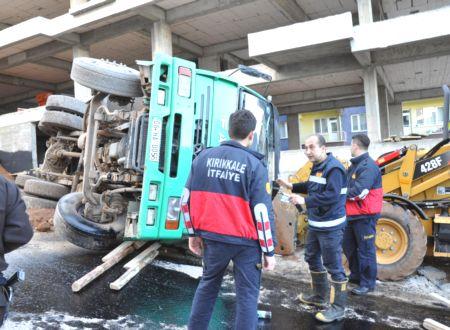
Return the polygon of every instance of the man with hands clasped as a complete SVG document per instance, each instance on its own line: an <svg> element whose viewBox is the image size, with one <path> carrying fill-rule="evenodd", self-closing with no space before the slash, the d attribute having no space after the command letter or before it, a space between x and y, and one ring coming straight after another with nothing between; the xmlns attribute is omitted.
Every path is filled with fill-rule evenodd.
<svg viewBox="0 0 450 330"><path fill-rule="evenodd" d="M296 183L292 184L282 179L277 180L278 184L297 193L306 194L306 197L291 194L290 203L306 205L308 222L308 228L305 249L305 259L309 266L312 280L312 293L299 295L299 300L304 303L321 307L327 306L327 297L329 292L329 300L330 304L326 310L319 312L315 315L316 319L327 323L342 319L344 316L347 297L346 287L348 281L342 265L342 244L344 228L346 224L345 204L346 200L346 173L342 164L330 153L326 153L325 139L320 135L316 134L307 138L305 142L305 154L313 164L310 176L307 182ZM331 288L330 290L327 273L331 274Z"/></svg>

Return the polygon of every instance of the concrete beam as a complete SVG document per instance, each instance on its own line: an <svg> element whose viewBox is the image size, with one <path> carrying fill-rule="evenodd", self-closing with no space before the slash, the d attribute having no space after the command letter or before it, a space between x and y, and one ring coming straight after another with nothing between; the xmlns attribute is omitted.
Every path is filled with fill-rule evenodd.
<svg viewBox="0 0 450 330"><path fill-rule="evenodd" d="M41 65L49 67L63 70L69 72L71 71L72 64L70 61L66 61L55 57L49 57L37 61L34 63Z"/></svg>
<svg viewBox="0 0 450 330"><path fill-rule="evenodd" d="M322 18L295 24L259 32L248 34L249 50L250 57L264 56L297 49L304 49L311 47L316 47L321 44L330 44L336 42L349 41L353 36L353 31L352 16L350 12Z"/></svg>
<svg viewBox="0 0 450 330"><path fill-rule="evenodd" d="M90 26L95 25L108 20L114 19L121 20L116 17L127 17L143 7L154 4L155 0L116 0L105 5L86 12L81 15L72 15L69 13L51 19L47 19L43 17L35 17L26 21L13 26L7 29L0 31L0 47L5 47L13 45L29 39L42 36L54 39L81 29L88 30Z"/></svg>
<svg viewBox="0 0 450 330"><path fill-rule="evenodd" d="M55 40L59 40L60 41L71 45L75 45L80 43L80 35L76 33L68 33L66 34L65 34L55 37Z"/></svg>
<svg viewBox="0 0 450 330"><path fill-rule="evenodd" d="M53 89L37 88L21 93L6 97L2 97L0 100L0 105L4 105L18 102L34 98L38 93L46 91L61 92L71 88L73 88L73 81L68 81L59 84L55 84L53 85Z"/></svg>
<svg viewBox="0 0 450 330"><path fill-rule="evenodd" d="M98 29L86 32L80 35L80 41L83 46L88 46L98 42L130 32L140 28L140 29L149 24L149 20L139 16L135 16L98 28ZM60 52L68 50L73 47L69 44L58 41L52 41L50 42L4 58L0 60L0 69L5 69L23 64L29 62L38 61Z"/></svg>
<svg viewBox="0 0 450 330"><path fill-rule="evenodd" d="M280 66L278 71L273 80L275 81L297 79L315 76L319 76L329 74L357 70L362 68L354 57L350 55L340 55L338 56L331 56L327 58L316 59L308 61Z"/></svg>
<svg viewBox="0 0 450 330"><path fill-rule="evenodd" d="M400 103L405 101L416 100L424 99L428 98L443 97L443 92L442 88L438 87L440 88L434 88L421 90L409 91L399 92L395 93L395 103Z"/></svg>
<svg viewBox="0 0 450 330"><path fill-rule="evenodd" d="M302 8L300 6L295 0L271 0L270 2L288 19L293 22L299 22L306 21L310 19L306 14Z"/></svg>
<svg viewBox="0 0 450 330"><path fill-rule="evenodd" d="M420 42L420 44L413 44L401 45L385 49L376 50L372 52L372 60L374 65L381 65L394 64L433 57L450 55L450 35L444 37Z"/></svg>
<svg viewBox="0 0 450 330"><path fill-rule="evenodd" d="M225 42L212 45L209 46L204 48L204 56L216 55L217 54L228 53L234 51L248 48L248 42L247 38L240 38L242 39L237 39Z"/></svg>
<svg viewBox="0 0 450 330"><path fill-rule="evenodd" d="M401 45L412 45L438 38L450 36L450 26L447 19L450 15L450 6L446 6L438 9L421 12L413 15L408 15L368 24L361 24L353 28L353 38L351 42L351 48L353 52L376 50L393 48L394 50Z"/></svg>
<svg viewBox="0 0 450 330"><path fill-rule="evenodd" d="M337 100L315 103L300 105L291 106L278 108L280 115L302 113L307 112L311 112L325 110L340 108L358 106L364 105L364 97L356 97L354 98L352 97L347 99Z"/></svg>
<svg viewBox="0 0 450 330"><path fill-rule="evenodd" d="M181 50L186 51L197 56L203 56L203 48L200 46L180 36L176 35L172 33L172 41L173 43L177 48Z"/></svg>
<svg viewBox="0 0 450 330"><path fill-rule="evenodd" d="M80 43L86 46L91 45L97 42L105 40L121 35L148 27L151 27L152 22L145 18L140 16L134 16L129 18L103 26L94 30L89 31L82 34L80 39Z"/></svg>
<svg viewBox="0 0 450 330"><path fill-rule="evenodd" d="M272 76L272 81L281 81L295 79L299 79L341 72L360 70L362 68L353 56L349 55L341 55L339 56L334 56L298 63L276 67L275 69L266 64L267 63L251 66L254 68ZM253 85L266 84L266 81L259 78L248 76L239 72L237 72L231 77L243 85L249 86ZM222 73L227 76L236 69L232 69Z"/></svg>
<svg viewBox="0 0 450 330"><path fill-rule="evenodd" d="M257 0L198 0L166 11L166 22L169 24L173 24L177 23L198 17L204 16L209 14L239 6L249 3L255 2Z"/></svg>
<svg viewBox="0 0 450 330"><path fill-rule="evenodd" d="M44 91L46 90L40 89L34 89L32 90L10 96L1 98L0 103L0 105L4 105L21 101L33 98L39 93Z"/></svg>
<svg viewBox="0 0 450 330"><path fill-rule="evenodd" d="M313 103L317 103L351 97L359 97L363 96L364 92L364 88L362 84L351 84L353 85L348 85L304 91L277 95L273 96L273 103L278 107L283 107L304 104Z"/></svg>
<svg viewBox="0 0 450 330"><path fill-rule="evenodd" d="M40 88L44 90L52 90L56 89L56 84L41 81L23 78L8 75L0 74L0 83L5 84L16 86L25 87L36 88Z"/></svg>
<svg viewBox="0 0 450 330"><path fill-rule="evenodd" d="M23 64L28 62L32 62L37 61L63 51L70 49L72 46L66 43L58 41L53 41L30 49L7 57L0 60L0 69L5 69Z"/></svg>

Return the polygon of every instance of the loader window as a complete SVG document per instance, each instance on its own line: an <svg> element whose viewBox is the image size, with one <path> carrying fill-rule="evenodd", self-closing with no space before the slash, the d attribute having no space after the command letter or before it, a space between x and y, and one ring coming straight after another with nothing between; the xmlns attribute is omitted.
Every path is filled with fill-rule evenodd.
<svg viewBox="0 0 450 330"><path fill-rule="evenodd" d="M242 100L241 107L246 110L251 111L255 117L257 122L254 135L254 140L251 149L256 151L267 156L267 132L269 132L270 118L270 110L266 101L255 96L243 90L242 95Z"/></svg>

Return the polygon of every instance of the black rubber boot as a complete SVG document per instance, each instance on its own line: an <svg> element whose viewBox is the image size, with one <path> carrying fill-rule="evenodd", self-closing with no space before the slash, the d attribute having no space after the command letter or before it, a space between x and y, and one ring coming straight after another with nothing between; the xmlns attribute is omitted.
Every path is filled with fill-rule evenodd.
<svg viewBox="0 0 450 330"><path fill-rule="evenodd" d="M336 282L331 279L330 302L330 307L325 310L326 311L319 312L315 315L316 319L323 322L328 323L341 320L345 317L345 309L347 301L347 285L348 281Z"/></svg>
<svg viewBox="0 0 450 330"><path fill-rule="evenodd" d="M312 280L311 282L312 290L312 294L300 294L298 297L299 300L304 303L309 305L313 305L323 307L327 305L327 296L329 289L328 279L327 276L327 272L315 272L311 271L311 276Z"/></svg>

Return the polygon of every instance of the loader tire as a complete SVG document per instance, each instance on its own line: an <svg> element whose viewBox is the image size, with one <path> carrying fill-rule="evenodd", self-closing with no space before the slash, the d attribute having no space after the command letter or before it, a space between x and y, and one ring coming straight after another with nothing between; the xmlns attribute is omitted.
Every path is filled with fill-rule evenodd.
<svg viewBox="0 0 450 330"><path fill-rule="evenodd" d="M25 204L27 209L55 209L57 204L57 202L55 201L42 198L22 193L22 198Z"/></svg>
<svg viewBox="0 0 450 330"><path fill-rule="evenodd" d="M138 71L123 65L99 59L84 57L80 57L75 59L74 58L71 74L71 79L83 86L108 94L132 98L142 96L140 76Z"/></svg>
<svg viewBox="0 0 450 330"><path fill-rule="evenodd" d="M75 192L67 195L60 199L55 210L54 221L55 230L58 235L76 246L90 250L110 250L121 243L123 235L123 229L120 223L115 222L106 224L100 224L92 221L86 218L82 215L82 203L83 193Z"/></svg>
<svg viewBox="0 0 450 330"><path fill-rule="evenodd" d="M59 130L66 131L81 131L83 127L83 119L79 116L68 113L57 111L45 111L38 125L39 129L46 134L50 136L56 136Z"/></svg>
<svg viewBox="0 0 450 330"><path fill-rule="evenodd" d="M414 273L422 263L427 249L427 236L424 228L420 220L412 212L392 203L383 202L383 207L380 218L377 223L377 231L375 244L377 248L377 263L378 271L377 276L379 280L386 281L395 281L400 280Z"/></svg>
<svg viewBox="0 0 450 330"><path fill-rule="evenodd" d="M24 192L32 195L50 199L55 200L59 200L63 196L69 193L70 189L63 185L55 183L42 180L37 180L31 179L26 181L24 188Z"/></svg>
<svg viewBox="0 0 450 330"><path fill-rule="evenodd" d="M19 174L16 176L15 183L18 187L23 188L25 185L26 181L31 180L29 179L38 180L40 179L36 177L31 175L25 174Z"/></svg>
<svg viewBox="0 0 450 330"><path fill-rule="evenodd" d="M83 116L85 112L87 105L83 102L73 97L68 96L64 95L50 95L47 100L46 105L46 109L50 111L58 111L65 112L79 116Z"/></svg>

